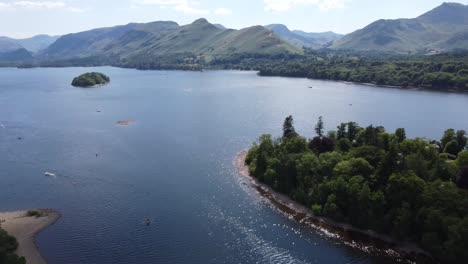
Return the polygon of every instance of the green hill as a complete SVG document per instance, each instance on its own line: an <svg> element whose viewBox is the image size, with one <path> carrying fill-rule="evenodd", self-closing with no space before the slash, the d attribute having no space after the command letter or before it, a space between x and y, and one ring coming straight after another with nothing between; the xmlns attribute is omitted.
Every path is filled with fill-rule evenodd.
<svg viewBox="0 0 468 264"><path fill-rule="evenodd" d="M335 42L332 48L339 49L388 51L407 52L449 51L456 49L468 49L468 6L456 3L445 3L440 6L416 18L412 19L379 20L362 29L356 31Z"/></svg>
<svg viewBox="0 0 468 264"><path fill-rule="evenodd" d="M271 31L260 26L256 26L240 30L224 29L210 23L205 19L199 19L191 24L180 26L174 22L166 22L162 21L144 24L131 24L109 28L102 28L74 34L69 34L62 37L39 54L38 58L43 61L71 59L94 57L111 57L120 60L132 60L132 58L151 57L172 54L190 54L204 57L208 60L214 56L241 53L260 53L264 54L287 53L301 53L302 51L283 40Z"/></svg>

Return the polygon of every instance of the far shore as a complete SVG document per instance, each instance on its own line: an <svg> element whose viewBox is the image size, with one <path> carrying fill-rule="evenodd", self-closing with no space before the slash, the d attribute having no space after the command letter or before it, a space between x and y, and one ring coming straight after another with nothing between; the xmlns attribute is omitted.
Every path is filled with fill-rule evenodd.
<svg viewBox="0 0 468 264"><path fill-rule="evenodd" d="M249 173L248 166L244 163L247 155L247 149L238 153L233 161L238 174L248 181L251 186L257 190L260 195L268 200L275 207L290 218L325 235L339 240L349 246L360 249L369 253L380 255L386 255L413 261L427 263L437 263L430 254L413 243L398 241L390 236L379 234L371 230L363 230L344 223L340 223L328 218L315 216L310 209L292 199L286 195L277 192L271 187L259 181Z"/></svg>
<svg viewBox="0 0 468 264"><path fill-rule="evenodd" d="M46 264L45 260L40 253L35 242L36 235L49 226L53 224L60 218L60 214L56 211L51 209L37 209L33 211L36 211L40 213L40 217L32 216L28 216L28 211L0 212L1 228L5 230L9 235L14 236L17 240L19 245L16 251L17 256L24 256L28 264Z"/></svg>

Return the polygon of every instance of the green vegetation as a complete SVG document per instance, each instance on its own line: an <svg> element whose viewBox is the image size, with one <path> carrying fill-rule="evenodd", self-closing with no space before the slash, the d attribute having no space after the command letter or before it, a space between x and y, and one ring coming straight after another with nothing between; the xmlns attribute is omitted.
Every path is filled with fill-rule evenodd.
<svg viewBox="0 0 468 264"><path fill-rule="evenodd" d="M28 210L30 211L26 211L28 212L26 213L28 217L41 217L43 215L42 212L35 210Z"/></svg>
<svg viewBox="0 0 468 264"><path fill-rule="evenodd" d="M18 256L14 253L18 246L18 244L15 238L7 234L7 232L0 228L0 263L3 264L25 264L26 262L25 258L24 257L20 257Z"/></svg>
<svg viewBox="0 0 468 264"><path fill-rule="evenodd" d="M320 51L309 50L307 56L289 61L272 60L257 67L261 76L305 77L313 79L335 80L352 82L405 87L415 87L428 89L468 91L468 52L462 52L429 56L406 56L384 53L367 53Z"/></svg>
<svg viewBox="0 0 468 264"><path fill-rule="evenodd" d="M281 138L274 139L269 135L262 135L249 151L246 159L251 175L310 208L315 215L328 217L337 221L349 223L357 227L390 235L402 241L414 241L444 263L468 263L468 172L468 156L466 131L446 130L440 142L421 138L409 139L402 127L391 134L382 127L371 126L364 128L353 122L340 124L335 131L324 133L324 124L321 117L315 127L316 137L310 140L300 136L295 132L292 116L288 116L283 125L283 134Z"/></svg>
<svg viewBox="0 0 468 264"><path fill-rule="evenodd" d="M80 76L73 79L72 84L73 86L84 87L93 87L93 86L105 84L110 82L110 78L104 74L95 72L90 72L92 73L87 73L80 75Z"/></svg>

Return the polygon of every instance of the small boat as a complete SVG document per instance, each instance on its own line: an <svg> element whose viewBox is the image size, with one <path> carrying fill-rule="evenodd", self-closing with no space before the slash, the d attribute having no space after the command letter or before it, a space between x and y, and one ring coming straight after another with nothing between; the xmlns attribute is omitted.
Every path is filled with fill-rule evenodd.
<svg viewBox="0 0 468 264"><path fill-rule="evenodd" d="M314 87L310 86L307 88L311 89Z"/></svg>
<svg viewBox="0 0 468 264"><path fill-rule="evenodd" d="M44 175L50 177L56 177L56 174L48 172L45 172Z"/></svg>
<svg viewBox="0 0 468 264"><path fill-rule="evenodd" d="M150 219L146 219L145 223L147 226L151 224L151 220Z"/></svg>

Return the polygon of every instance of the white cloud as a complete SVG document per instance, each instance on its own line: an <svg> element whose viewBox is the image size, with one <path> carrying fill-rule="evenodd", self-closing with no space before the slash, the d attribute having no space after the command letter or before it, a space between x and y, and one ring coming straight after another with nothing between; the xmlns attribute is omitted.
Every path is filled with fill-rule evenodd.
<svg viewBox="0 0 468 264"><path fill-rule="evenodd" d="M231 13L233 12L229 9L225 8L216 8L218 9L214 10L214 13L217 15L225 16L233 14Z"/></svg>
<svg viewBox="0 0 468 264"><path fill-rule="evenodd" d="M63 8L67 5L63 2L45 1L17 1L12 4L19 7L32 8L52 9L57 8Z"/></svg>
<svg viewBox="0 0 468 264"><path fill-rule="evenodd" d="M160 5L164 6L177 5L187 4L188 1L186 0L137 0L139 1L134 1L140 4L147 5Z"/></svg>
<svg viewBox="0 0 468 264"><path fill-rule="evenodd" d="M12 7L8 4L0 2L0 10L10 9L8 8Z"/></svg>
<svg viewBox="0 0 468 264"><path fill-rule="evenodd" d="M344 7L346 2L351 0L264 0L264 6L265 11L271 11L282 12L290 10L297 6L314 6L318 7L322 10L328 10L340 8Z"/></svg>
<svg viewBox="0 0 468 264"><path fill-rule="evenodd" d="M9 10L22 9L49 9L47 10L56 9L63 9L72 12L83 12L84 10L80 8L69 6L64 2L60 1L11 1L10 3L0 2L0 10L4 10L9 9Z"/></svg>
<svg viewBox="0 0 468 264"><path fill-rule="evenodd" d="M85 10L81 8L73 7L68 7L67 10L71 12L77 13L81 13L85 12Z"/></svg>
<svg viewBox="0 0 468 264"><path fill-rule="evenodd" d="M158 6L161 8L171 7L176 11L181 13L188 14L203 15L211 13L211 11L207 9L205 9L197 8L196 6L200 5L200 3L196 1L188 0L134 0L134 2L139 4L142 5L153 5Z"/></svg>
<svg viewBox="0 0 468 264"><path fill-rule="evenodd" d="M194 8L188 5L178 5L174 7L174 11L175 10L182 13L187 14L195 14L199 15L208 14L211 12L209 10L201 9Z"/></svg>

